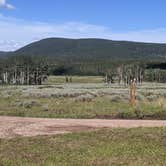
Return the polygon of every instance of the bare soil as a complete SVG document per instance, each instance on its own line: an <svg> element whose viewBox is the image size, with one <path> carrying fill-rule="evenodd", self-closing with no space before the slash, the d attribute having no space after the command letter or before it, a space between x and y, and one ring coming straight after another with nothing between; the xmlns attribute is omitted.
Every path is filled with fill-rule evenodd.
<svg viewBox="0 0 166 166"><path fill-rule="evenodd" d="M30 118L12 117L0 116L0 138L11 138L23 136L25 137L43 135L52 135L68 133L75 132L85 131L89 131L102 128L125 128L146 127L166 127L166 121L156 120L111 120L91 119L57 119L37 118Z"/></svg>

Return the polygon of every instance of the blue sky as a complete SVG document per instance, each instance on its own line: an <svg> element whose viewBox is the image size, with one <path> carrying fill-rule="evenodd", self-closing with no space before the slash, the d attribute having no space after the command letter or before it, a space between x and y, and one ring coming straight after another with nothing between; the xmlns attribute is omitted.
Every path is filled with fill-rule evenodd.
<svg viewBox="0 0 166 166"><path fill-rule="evenodd" d="M15 50L29 43L43 38L52 37L86 38L103 38L117 40L129 40L136 41L166 43L166 20L165 22L166 14L166 0L0 0L0 50Z"/></svg>

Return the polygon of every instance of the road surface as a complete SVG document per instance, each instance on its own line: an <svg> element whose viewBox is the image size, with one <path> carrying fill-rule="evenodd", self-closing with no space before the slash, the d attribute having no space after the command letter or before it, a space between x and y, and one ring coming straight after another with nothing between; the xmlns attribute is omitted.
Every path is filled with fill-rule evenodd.
<svg viewBox="0 0 166 166"><path fill-rule="evenodd" d="M32 118L12 117L0 116L0 138L11 138L23 136L28 137L28 136L49 135L53 135L67 133L83 131L88 131L97 129L102 128L125 128L146 127L166 127L166 121L154 120L112 120L92 119L57 119L37 118Z"/></svg>

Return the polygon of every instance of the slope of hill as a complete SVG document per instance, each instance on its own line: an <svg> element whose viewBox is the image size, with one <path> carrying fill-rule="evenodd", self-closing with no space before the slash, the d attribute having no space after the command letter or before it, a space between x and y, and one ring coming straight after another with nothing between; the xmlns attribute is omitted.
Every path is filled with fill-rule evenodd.
<svg viewBox="0 0 166 166"><path fill-rule="evenodd" d="M6 56L9 52L6 52L0 51L0 57L2 57Z"/></svg>
<svg viewBox="0 0 166 166"><path fill-rule="evenodd" d="M28 63L35 66L37 64L40 66L44 66L48 69L48 73L58 75L66 74L87 75L102 75L107 71L114 71L117 67L121 67L125 66L132 67L129 65L140 65L143 69L146 65L149 68L159 68L164 69L163 64L165 67L166 61L166 44L144 43L125 41L116 41L101 39L76 39L54 38L48 38L30 44L20 49L13 52L7 53L1 53L1 55L5 55L2 63L9 65L11 64L24 65Z"/></svg>
<svg viewBox="0 0 166 166"><path fill-rule="evenodd" d="M47 38L49 39L44 39L40 41L32 43L12 53L12 55L17 55L38 56L45 56L52 57L56 59L61 59L65 60L66 58L77 59L81 60L82 59L86 59L93 60L97 59L102 60L106 59L107 60L120 59L124 60L125 59L134 59L132 60L141 59L148 59L146 60L157 59L166 60L166 44L144 43L135 42L123 41L116 41L100 39L76 39L54 38Z"/></svg>

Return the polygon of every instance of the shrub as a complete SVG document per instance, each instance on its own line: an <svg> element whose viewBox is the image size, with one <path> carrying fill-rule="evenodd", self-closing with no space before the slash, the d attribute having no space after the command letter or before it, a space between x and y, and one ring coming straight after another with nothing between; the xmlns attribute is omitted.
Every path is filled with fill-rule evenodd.
<svg viewBox="0 0 166 166"><path fill-rule="evenodd" d="M45 111L49 111L49 106L50 105L46 104L42 106L42 110Z"/></svg>
<svg viewBox="0 0 166 166"><path fill-rule="evenodd" d="M153 119L155 119L166 120L166 110L162 110L158 111L152 114L151 117Z"/></svg>
<svg viewBox="0 0 166 166"><path fill-rule="evenodd" d="M135 114L138 119L143 119L144 117L144 115L140 108L135 108L134 111Z"/></svg>
<svg viewBox="0 0 166 166"><path fill-rule="evenodd" d="M90 94L84 94L86 95L81 95L75 98L74 101L77 102L91 102L93 100L94 96Z"/></svg>
<svg viewBox="0 0 166 166"><path fill-rule="evenodd" d="M32 108L34 106L40 106L39 102L35 100L25 101L17 101L19 100L16 101L10 105L13 105L11 106L21 107L28 108Z"/></svg>
<svg viewBox="0 0 166 166"><path fill-rule="evenodd" d="M127 111L125 112L121 112L116 115L116 118L125 119L137 119L137 117L135 113L136 112L131 111Z"/></svg>
<svg viewBox="0 0 166 166"><path fill-rule="evenodd" d="M145 99L145 97L141 94L137 94L136 97L137 100L140 101L144 101Z"/></svg>
<svg viewBox="0 0 166 166"><path fill-rule="evenodd" d="M148 101L152 102L156 100L158 97L155 95L151 95L146 97Z"/></svg>
<svg viewBox="0 0 166 166"><path fill-rule="evenodd" d="M110 96L110 101L113 102L119 102L123 99L118 95L113 95L115 96Z"/></svg>

